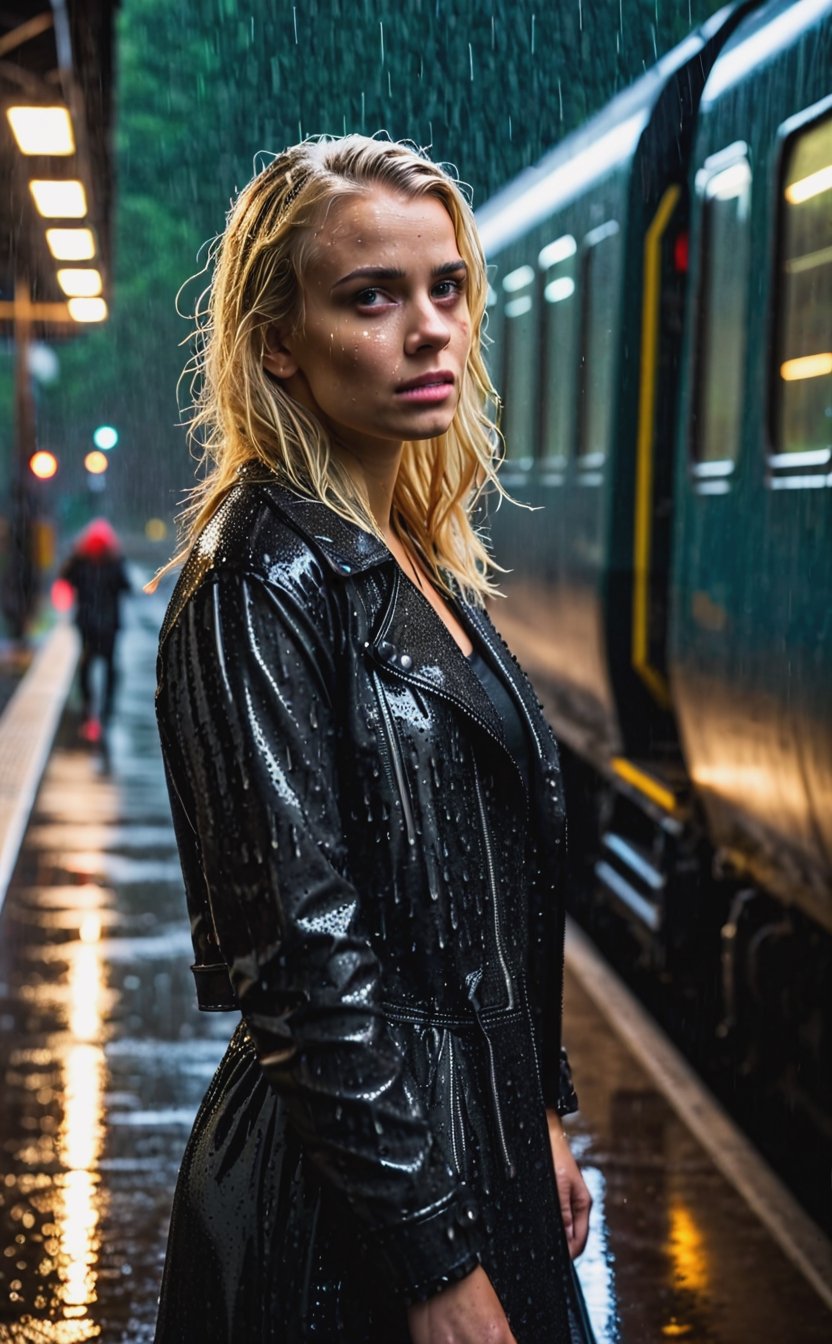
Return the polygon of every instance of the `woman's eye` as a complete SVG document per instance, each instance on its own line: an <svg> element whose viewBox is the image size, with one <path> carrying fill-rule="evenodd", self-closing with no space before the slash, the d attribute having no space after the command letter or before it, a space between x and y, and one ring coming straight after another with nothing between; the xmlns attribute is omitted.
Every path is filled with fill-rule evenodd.
<svg viewBox="0 0 832 1344"><path fill-rule="evenodd" d="M463 290L463 285L460 280L452 279L440 281L434 288L434 297L441 299L455 297L461 294Z"/></svg>
<svg viewBox="0 0 832 1344"><path fill-rule="evenodd" d="M366 307L370 307L377 306L384 301L384 295L382 291L376 288L368 288L358 293L355 297L356 302L359 306Z"/></svg>

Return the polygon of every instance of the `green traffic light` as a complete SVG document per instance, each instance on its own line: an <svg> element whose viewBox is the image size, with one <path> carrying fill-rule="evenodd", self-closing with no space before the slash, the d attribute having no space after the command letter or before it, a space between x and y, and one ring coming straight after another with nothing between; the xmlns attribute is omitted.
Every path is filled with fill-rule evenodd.
<svg viewBox="0 0 832 1344"><path fill-rule="evenodd" d="M101 425L93 432L93 441L96 447L102 450L107 451L115 447L118 442L119 436L117 430L111 426L107 425Z"/></svg>

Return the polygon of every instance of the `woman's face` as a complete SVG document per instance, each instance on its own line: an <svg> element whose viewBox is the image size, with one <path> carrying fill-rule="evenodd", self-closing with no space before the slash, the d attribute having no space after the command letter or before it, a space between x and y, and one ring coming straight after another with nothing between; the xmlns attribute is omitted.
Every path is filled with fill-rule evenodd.
<svg viewBox="0 0 832 1344"><path fill-rule="evenodd" d="M357 452L375 447L398 448L403 441L428 439L448 430L458 405L471 339L466 267L460 256L450 216L437 197L410 198L384 187L374 187L362 196L339 201L326 212L315 234L303 289L305 320L301 331L274 336L264 360L265 367L282 379L291 395L317 413L340 444Z"/></svg>

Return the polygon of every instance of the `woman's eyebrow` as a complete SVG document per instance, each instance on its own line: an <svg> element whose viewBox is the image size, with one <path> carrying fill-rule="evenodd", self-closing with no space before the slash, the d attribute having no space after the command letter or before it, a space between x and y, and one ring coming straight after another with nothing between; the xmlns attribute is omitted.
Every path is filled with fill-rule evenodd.
<svg viewBox="0 0 832 1344"><path fill-rule="evenodd" d="M360 267L340 279L332 286L332 291L357 279L364 279L376 281L387 281L400 280L406 278L406 272L399 268L375 267ZM434 266L431 272L432 278L437 279L453 274L467 273L467 264L461 259Z"/></svg>

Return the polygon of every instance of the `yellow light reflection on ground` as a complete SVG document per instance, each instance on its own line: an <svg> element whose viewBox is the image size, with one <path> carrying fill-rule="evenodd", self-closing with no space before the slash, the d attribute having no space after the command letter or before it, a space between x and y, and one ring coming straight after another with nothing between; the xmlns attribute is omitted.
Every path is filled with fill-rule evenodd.
<svg viewBox="0 0 832 1344"><path fill-rule="evenodd" d="M679 1201L673 1201L669 1207L669 1224L668 1247L675 1282L689 1291L702 1295L708 1291L710 1277L706 1241L689 1208Z"/></svg>
<svg viewBox="0 0 832 1344"><path fill-rule="evenodd" d="M59 1152L66 1171L60 1185L55 1217L58 1247L57 1263L64 1324L74 1321L93 1330L77 1338L93 1338L99 1332L92 1322L82 1320L97 1296L97 1264L99 1253L100 1192L97 1168L102 1142L104 1058L101 1040L102 967L100 954L101 920L97 911L89 910L82 915L78 941L71 949L68 990L68 1020L73 1041L68 1047L63 1061L64 1115L59 1135Z"/></svg>
<svg viewBox="0 0 832 1344"><path fill-rule="evenodd" d="M67 1173L63 1192L65 1207L60 1239L64 1281L62 1291L65 1307L84 1308L96 1299L96 1279L95 1264L98 1246L95 1234L98 1221L96 1179L89 1171L72 1170Z"/></svg>
<svg viewBox="0 0 832 1344"><path fill-rule="evenodd" d="M99 1047L91 1044L76 1044L69 1048L65 1064L65 1109L64 1124L61 1134L61 1155L70 1173L74 1170L86 1170L95 1162L100 1146L100 1127L101 1069L103 1062L103 1053Z"/></svg>

